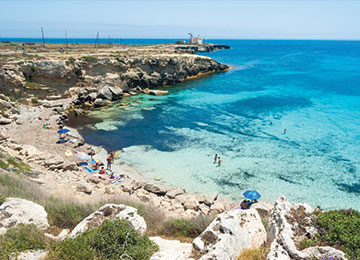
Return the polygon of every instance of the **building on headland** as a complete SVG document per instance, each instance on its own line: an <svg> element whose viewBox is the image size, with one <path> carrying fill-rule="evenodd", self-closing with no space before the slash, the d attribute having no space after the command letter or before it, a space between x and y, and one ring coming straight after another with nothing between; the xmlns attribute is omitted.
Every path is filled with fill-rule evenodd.
<svg viewBox="0 0 360 260"><path fill-rule="evenodd" d="M197 37L194 37L192 33L189 33L190 38L189 40L189 44L191 44L202 45L203 43L202 39L199 34Z"/></svg>

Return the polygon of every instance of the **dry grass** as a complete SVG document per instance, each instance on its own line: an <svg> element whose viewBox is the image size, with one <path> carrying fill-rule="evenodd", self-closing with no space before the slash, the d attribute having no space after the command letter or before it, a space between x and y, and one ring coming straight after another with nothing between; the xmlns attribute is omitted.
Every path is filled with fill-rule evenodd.
<svg viewBox="0 0 360 260"><path fill-rule="evenodd" d="M236 259L237 260L265 260L267 256L269 249L270 248L266 245L264 245L257 249L244 249L241 253Z"/></svg>

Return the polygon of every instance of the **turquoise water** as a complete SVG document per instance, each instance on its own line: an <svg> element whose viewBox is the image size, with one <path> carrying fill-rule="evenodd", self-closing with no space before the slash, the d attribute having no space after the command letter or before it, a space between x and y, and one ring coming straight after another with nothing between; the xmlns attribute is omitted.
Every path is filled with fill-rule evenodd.
<svg viewBox="0 0 360 260"><path fill-rule="evenodd" d="M360 42L320 41L242 41L220 41L233 49L206 54L219 61L234 66L231 71L215 74L167 88L171 92L168 96L155 97L144 95L129 98L123 102L131 102L131 106L123 107L118 104L107 110L94 111L89 115L94 119L92 123L80 129L87 142L104 145L109 150L125 149L120 158L138 169L149 179L156 177L169 184L183 187L187 190L208 193L217 192L234 199L240 199L243 192L248 189L257 189L265 200L274 200L281 194L296 202L306 202L314 206L320 205L325 208L360 208ZM216 152L223 160L221 168L212 163Z"/></svg>

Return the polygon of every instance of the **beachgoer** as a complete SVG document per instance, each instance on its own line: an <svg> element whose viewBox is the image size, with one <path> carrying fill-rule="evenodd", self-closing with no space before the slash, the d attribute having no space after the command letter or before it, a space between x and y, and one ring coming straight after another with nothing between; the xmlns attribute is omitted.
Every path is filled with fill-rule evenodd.
<svg viewBox="0 0 360 260"><path fill-rule="evenodd" d="M90 153L89 151L88 156L89 154L92 159L95 154L95 151L91 148L90 149Z"/></svg>
<svg viewBox="0 0 360 260"><path fill-rule="evenodd" d="M113 159L110 155L107 159L107 169L110 170L111 170L111 165L113 161Z"/></svg>
<svg viewBox="0 0 360 260"><path fill-rule="evenodd" d="M215 154L214 161L215 164L217 162L218 154Z"/></svg>
<svg viewBox="0 0 360 260"><path fill-rule="evenodd" d="M94 170L99 170L100 166L99 167L99 163L96 163L94 168L96 169Z"/></svg>
<svg viewBox="0 0 360 260"><path fill-rule="evenodd" d="M106 171L103 166L100 171L100 174L105 174L106 172Z"/></svg>
<svg viewBox="0 0 360 260"><path fill-rule="evenodd" d="M222 160L219 156L218 158L218 167L222 166L221 165Z"/></svg>
<svg viewBox="0 0 360 260"><path fill-rule="evenodd" d="M272 125L273 125L273 122L271 120L269 124Z"/></svg>
<svg viewBox="0 0 360 260"><path fill-rule="evenodd" d="M249 208L249 204L247 200L243 200L240 204L241 209L248 209Z"/></svg>
<svg viewBox="0 0 360 260"><path fill-rule="evenodd" d="M233 136L232 141L235 141L237 139L234 137Z"/></svg>
<svg viewBox="0 0 360 260"><path fill-rule="evenodd" d="M115 179L114 172L111 172L110 179Z"/></svg>
<svg viewBox="0 0 360 260"><path fill-rule="evenodd" d="M111 156L114 160L115 152L110 152L109 154L110 158Z"/></svg>
<svg viewBox="0 0 360 260"><path fill-rule="evenodd" d="M283 132L284 135L287 131L287 129L284 129Z"/></svg>

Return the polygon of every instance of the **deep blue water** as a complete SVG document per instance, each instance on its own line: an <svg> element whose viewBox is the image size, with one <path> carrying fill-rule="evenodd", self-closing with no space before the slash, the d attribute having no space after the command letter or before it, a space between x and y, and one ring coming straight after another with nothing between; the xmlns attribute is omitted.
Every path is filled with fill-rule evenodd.
<svg viewBox="0 0 360 260"><path fill-rule="evenodd" d="M281 193L296 202L307 202L313 206L319 205L325 208L360 208L360 41L301 41L215 40L211 42L229 44L232 49L206 54L216 60L234 66L231 71L215 74L169 87L170 95L155 98L145 95L128 98L132 105L126 108L116 105L109 109L92 112L91 116L102 121L80 129L87 142L104 145L109 150L126 149L121 158L140 170L147 177L152 179L156 176L168 184L184 187L188 190L209 193L217 191L223 195L237 199L247 189L257 189L265 200L275 200ZM216 152L223 160L221 167L216 167L212 160Z"/></svg>

